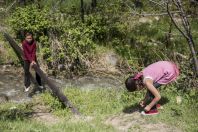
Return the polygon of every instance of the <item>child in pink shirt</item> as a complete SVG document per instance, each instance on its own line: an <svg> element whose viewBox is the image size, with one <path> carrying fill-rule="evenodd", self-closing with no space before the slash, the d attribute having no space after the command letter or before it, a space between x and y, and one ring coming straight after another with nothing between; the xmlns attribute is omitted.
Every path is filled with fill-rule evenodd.
<svg viewBox="0 0 198 132"><path fill-rule="evenodd" d="M176 80L176 79L179 75L179 70L177 66L177 65L172 62L166 61L160 61L150 65L134 76L133 77L129 77L125 82L126 88L131 92L142 89L145 86L147 89L147 93L144 99L140 103L141 106L144 107L144 111L141 113L144 115L149 115L158 114L158 112L156 106L157 103L161 98L159 91L156 89L162 85L165 85L170 83L171 82ZM148 105L144 105L149 101L150 101Z"/></svg>

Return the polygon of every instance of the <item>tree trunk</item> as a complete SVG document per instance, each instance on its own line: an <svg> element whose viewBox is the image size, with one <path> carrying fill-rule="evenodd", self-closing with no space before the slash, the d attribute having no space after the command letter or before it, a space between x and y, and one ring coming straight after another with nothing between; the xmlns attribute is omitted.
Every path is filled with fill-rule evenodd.
<svg viewBox="0 0 198 132"><path fill-rule="evenodd" d="M93 11L96 7L97 5L97 0L92 0L91 5Z"/></svg>
<svg viewBox="0 0 198 132"><path fill-rule="evenodd" d="M26 0L18 0L18 3L21 5L25 5L26 4Z"/></svg>
<svg viewBox="0 0 198 132"><path fill-rule="evenodd" d="M195 71L195 75L198 76L198 63L197 54L195 48L195 43L194 43L191 31L190 24L188 20L185 12L183 8L181 0L176 0L176 2L175 2L177 7L181 12L180 16L181 16L184 29L185 29L186 35L187 37L186 38L191 52L193 59Z"/></svg>
<svg viewBox="0 0 198 132"><path fill-rule="evenodd" d="M81 0L81 19L84 24L84 2L85 1Z"/></svg>
<svg viewBox="0 0 198 132"><path fill-rule="evenodd" d="M190 36L188 40L187 40L190 48L193 59L195 70L197 78L198 76L198 63L197 54L195 48L195 46L193 45L195 45L193 40L191 36Z"/></svg>
<svg viewBox="0 0 198 132"><path fill-rule="evenodd" d="M180 12L180 17L182 21L182 25L184 30L182 30L182 28L178 25L174 19L172 14L170 13L169 6L169 2L167 2L167 10L169 17L170 15L171 20L175 26L184 37L187 41L190 49L193 60L195 75L198 76L198 66L197 51L195 49L195 43L194 43L191 31L190 24L188 20L185 12L182 5L181 0L172 0L172 1Z"/></svg>

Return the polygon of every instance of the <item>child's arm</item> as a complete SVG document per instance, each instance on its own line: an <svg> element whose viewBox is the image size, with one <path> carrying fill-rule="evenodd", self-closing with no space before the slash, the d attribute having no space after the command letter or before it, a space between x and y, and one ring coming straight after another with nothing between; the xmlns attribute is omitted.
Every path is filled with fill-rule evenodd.
<svg viewBox="0 0 198 132"><path fill-rule="evenodd" d="M146 79L145 82L145 84L147 88L155 97L150 104L145 107L145 110L148 111L158 102L161 98L159 91L153 86L153 80L149 79Z"/></svg>
<svg viewBox="0 0 198 132"><path fill-rule="evenodd" d="M34 44L33 52L32 53L30 62L31 62L30 66L31 64L31 67L36 64L35 59L36 61L36 44Z"/></svg>
<svg viewBox="0 0 198 132"><path fill-rule="evenodd" d="M34 63L35 63L36 57L36 44L33 45L33 50L31 56L31 60L30 61Z"/></svg>

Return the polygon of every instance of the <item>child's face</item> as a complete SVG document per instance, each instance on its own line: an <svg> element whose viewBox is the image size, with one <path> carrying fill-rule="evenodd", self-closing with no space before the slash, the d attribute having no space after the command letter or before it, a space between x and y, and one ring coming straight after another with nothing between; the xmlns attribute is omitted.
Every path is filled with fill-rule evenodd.
<svg viewBox="0 0 198 132"><path fill-rule="evenodd" d="M32 35L27 35L29 36L26 36L25 40L29 43L31 43L33 39Z"/></svg>
<svg viewBox="0 0 198 132"><path fill-rule="evenodd" d="M137 87L137 91L142 90L144 87L143 82L142 84L141 80L138 80L135 82Z"/></svg>

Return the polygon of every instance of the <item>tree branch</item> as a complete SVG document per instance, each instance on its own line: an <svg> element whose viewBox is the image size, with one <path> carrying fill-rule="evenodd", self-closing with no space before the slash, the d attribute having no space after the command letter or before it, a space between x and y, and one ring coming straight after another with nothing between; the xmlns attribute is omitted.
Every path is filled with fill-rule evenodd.
<svg viewBox="0 0 198 132"><path fill-rule="evenodd" d="M166 4L167 10L167 12L169 16L171 19L171 20L175 26L183 36L187 39L189 39L189 38L179 27L175 21L172 15L169 10L169 2L167 2Z"/></svg>

